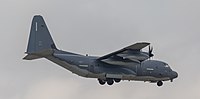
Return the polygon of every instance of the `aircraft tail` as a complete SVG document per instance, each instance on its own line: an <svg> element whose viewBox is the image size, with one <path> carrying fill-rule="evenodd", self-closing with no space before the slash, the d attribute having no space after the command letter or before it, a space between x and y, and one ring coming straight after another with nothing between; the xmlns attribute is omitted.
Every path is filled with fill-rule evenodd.
<svg viewBox="0 0 200 99"><path fill-rule="evenodd" d="M38 15L37 15L33 18L32 22L29 38L27 50L27 51L24 53L29 54L22 59L30 60L44 57L48 55L51 55L53 53L53 49L57 49L53 40L48 29L42 16Z"/></svg>

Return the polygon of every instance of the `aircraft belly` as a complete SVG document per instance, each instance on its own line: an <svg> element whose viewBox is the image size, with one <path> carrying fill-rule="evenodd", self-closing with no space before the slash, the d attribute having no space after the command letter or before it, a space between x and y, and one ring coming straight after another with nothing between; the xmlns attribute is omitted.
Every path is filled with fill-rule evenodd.
<svg viewBox="0 0 200 99"><path fill-rule="evenodd" d="M92 78L105 78L105 74L101 73L102 74L96 74L91 72L86 69L82 69L75 65L72 65L64 61L59 59L52 56L48 56L50 57L46 57L47 59L57 64L70 71L71 71L71 72L83 77Z"/></svg>
<svg viewBox="0 0 200 99"><path fill-rule="evenodd" d="M145 81L162 81L169 80L169 78L167 77L159 78L151 76L138 76L135 74L136 75L130 74L110 74L102 73L98 74L94 73L91 72L86 69L82 69L76 66L77 65L72 65L64 61L60 60L59 59L52 56L48 56L50 57L46 57L46 58L59 65L66 69L67 69L73 73L74 73L80 76L90 78L98 78L102 79L111 78L121 78L123 80L130 80Z"/></svg>
<svg viewBox="0 0 200 99"><path fill-rule="evenodd" d="M136 76L131 78L130 76L129 79L131 80L144 81L165 81L171 79L169 77L165 77L159 78L151 76Z"/></svg>

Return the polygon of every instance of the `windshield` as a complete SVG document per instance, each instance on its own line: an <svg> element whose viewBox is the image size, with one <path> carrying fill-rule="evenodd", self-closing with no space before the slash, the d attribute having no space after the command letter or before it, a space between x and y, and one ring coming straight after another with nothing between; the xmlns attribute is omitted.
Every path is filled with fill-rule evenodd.
<svg viewBox="0 0 200 99"><path fill-rule="evenodd" d="M171 72L172 70L168 64L166 64L165 67L167 71Z"/></svg>
<svg viewBox="0 0 200 99"><path fill-rule="evenodd" d="M167 64L164 66L167 68L171 67Z"/></svg>

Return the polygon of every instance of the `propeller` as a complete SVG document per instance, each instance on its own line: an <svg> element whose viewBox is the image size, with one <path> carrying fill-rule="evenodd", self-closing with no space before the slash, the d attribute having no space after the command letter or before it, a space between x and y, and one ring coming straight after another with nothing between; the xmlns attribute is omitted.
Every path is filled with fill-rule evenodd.
<svg viewBox="0 0 200 99"><path fill-rule="evenodd" d="M149 54L149 58L155 56L152 54L153 48L153 47L149 45L149 52L148 52Z"/></svg>

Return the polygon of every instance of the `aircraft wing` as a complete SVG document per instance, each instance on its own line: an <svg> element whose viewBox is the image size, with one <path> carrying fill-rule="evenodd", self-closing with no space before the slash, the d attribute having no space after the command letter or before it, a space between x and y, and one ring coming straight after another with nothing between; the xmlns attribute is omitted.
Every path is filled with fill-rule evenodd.
<svg viewBox="0 0 200 99"><path fill-rule="evenodd" d="M101 62L111 63L110 59L111 61L112 59L112 63L116 61L117 63L118 61L125 62L131 62L140 63L140 62L145 60L149 58L148 54L146 53L141 53L141 49L142 49L147 46L151 44L150 43L144 42L139 42L141 43L136 43L127 47L126 47L122 49L106 55L98 58L98 60L103 61Z"/></svg>

